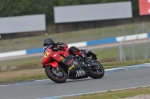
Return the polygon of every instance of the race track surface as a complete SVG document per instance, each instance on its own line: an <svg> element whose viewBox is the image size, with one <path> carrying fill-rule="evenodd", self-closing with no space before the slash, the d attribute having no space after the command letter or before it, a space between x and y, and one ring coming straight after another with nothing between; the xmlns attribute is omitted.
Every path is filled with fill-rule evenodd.
<svg viewBox="0 0 150 99"><path fill-rule="evenodd" d="M62 84L59 84L55 83L48 79L36 81L29 82L25 82L13 84L5 85L0 85L0 99L42 99L51 99L45 97L49 97L65 95L74 94L90 92L100 91L118 89L135 87L144 86L150 85L150 67L144 67L142 68L131 68L127 70L123 69L120 69L116 71L114 70L109 72L107 71L105 75L102 79L95 79L89 78L77 80L67 80L67 82Z"/></svg>

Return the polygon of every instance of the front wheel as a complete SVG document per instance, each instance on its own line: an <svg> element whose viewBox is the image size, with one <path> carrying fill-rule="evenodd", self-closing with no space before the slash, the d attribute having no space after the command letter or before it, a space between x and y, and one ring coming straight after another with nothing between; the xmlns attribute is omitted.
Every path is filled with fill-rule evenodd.
<svg viewBox="0 0 150 99"><path fill-rule="evenodd" d="M89 75L90 77L95 79L102 78L103 77L105 72L104 73L104 68L101 64L100 62L96 61L94 62L98 65L94 67L96 68L94 68L90 69L90 74Z"/></svg>
<svg viewBox="0 0 150 99"><path fill-rule="evenodd" d="M48 67L45 67L45 72L48 77L53 81L57 83L62 83L66 82L67 78L67 74L66 73L63 69L59 68L59 71L55 70L57 69L50 66L46 66Z"/></svg>

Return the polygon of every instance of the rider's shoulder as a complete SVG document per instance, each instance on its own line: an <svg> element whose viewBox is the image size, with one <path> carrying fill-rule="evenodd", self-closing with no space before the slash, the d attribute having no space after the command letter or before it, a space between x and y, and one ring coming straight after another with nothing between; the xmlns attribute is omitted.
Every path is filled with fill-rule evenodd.
<svg viewBox="0 0 150 99"><path fill-rule="evenodd" d="M52 46L50 44L49 46L46 46L42 49L44 49L43 53L44 52L48 49L52 49Z"/></svg>

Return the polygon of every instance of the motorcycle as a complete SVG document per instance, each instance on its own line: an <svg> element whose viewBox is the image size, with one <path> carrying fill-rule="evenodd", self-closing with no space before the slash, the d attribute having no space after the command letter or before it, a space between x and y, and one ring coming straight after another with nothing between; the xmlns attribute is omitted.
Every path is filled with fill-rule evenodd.
<svg viewBox="0 0 150 99"><path fill-rule="evenodd" d="M52 49L48 49L45 51L41 61L43 66L44 69L45 67L45 72L48 77L48 78L57 83L62 83L66 82L67 79L80 79L90 77L94 79L102 78L104 75L104 69L101 63L97 61L97 57L92 51L88 49L84 50L80 50L82 51L84 55L86 55L89 59L88 63L85 63L83 58L79 56L75 55L72 55L69 51L69 49L61 50L58 47L56 51Z"/></svg>

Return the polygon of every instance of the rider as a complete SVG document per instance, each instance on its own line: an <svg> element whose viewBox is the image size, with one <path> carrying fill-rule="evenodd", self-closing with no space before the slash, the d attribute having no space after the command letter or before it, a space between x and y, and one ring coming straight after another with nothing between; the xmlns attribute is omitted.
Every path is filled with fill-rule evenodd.
<svg viewBox="0 0 150 99"><path fill-rule="evenodd" d="M46 38L43 43L44 49L44 53L46 50L46 49L50 48L55 50L58 51L57 49L60 48L62 50L66 49L67 47L68 49L68 45L64 43L60 42L55 43L53 39L51 38ZM86 64L87 64L89 60L87 56L82 53L82 51L77 48L78 47L73 46L69 48L69 52L74 55L78 55L82 57L84 60Z"/></svg>

